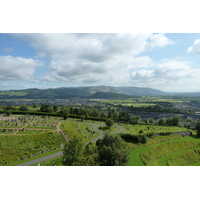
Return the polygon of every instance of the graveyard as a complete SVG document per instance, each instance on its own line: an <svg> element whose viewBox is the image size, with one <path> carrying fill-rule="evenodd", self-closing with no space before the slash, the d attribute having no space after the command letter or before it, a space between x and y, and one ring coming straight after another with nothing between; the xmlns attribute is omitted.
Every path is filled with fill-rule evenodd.
<svg viewBox="0 0 200 200"><path fill-rule="evenodd" d="M13 115L9 117L0 116L0 155L1 159L0 161L0 165L16 165L20 163L26 162L28 160L33 160L39 157L42 157L48 154L52 154L56 152L62 151L65 144L66 144L66 140L63 136L60 128L62 128L67 137L71 139L76 134L81 136L85 142L86 142L98 136L98 133L94 131L92 125L81 123L73 119L64 120L60 117L41 116L21 115Z"/></svg>
<svg viewBox="0 0 200 200"><path fill-rule="evenodd" d="M149 138L145 144L139 143L140 144L131 143L125 140L130 149L130 158L129 165L136 166L145 165L176 165L176 160L178 160L177 164L184 165L182 157L186 157L191 154L191 161L184 164L188 165L196 163L200 160L196 155L199 150L199 143L197 138L195 138L196 132L183 127L173 126L162 126L146 124L133 124L133 125L122 123L116 123L111 127L106 127L104 122L76 119L69 118L65 120L61 117L24 115L11 115L10 117L0 116L0 165L15 165L39 158L62 151L66 142L66 136L69 141L76 135L80 136L84 142L95 141L99 138L102 138L105 133L118 134L122 135L125 134L138 136L147 135ZM57 165L61 165L61 156L60 158L45 162L40 165L50 165L53 163L57 163ZM194 137L185 137L180 134L173 134L176 133L191 132ZM168 135L168 133L174 133L172 134Z"/></svg>

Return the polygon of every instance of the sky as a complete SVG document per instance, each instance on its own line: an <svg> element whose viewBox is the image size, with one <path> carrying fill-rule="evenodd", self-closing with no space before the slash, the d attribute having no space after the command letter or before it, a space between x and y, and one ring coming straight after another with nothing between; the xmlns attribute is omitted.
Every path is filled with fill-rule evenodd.
<svg viewBox="0 0 200 200"><path fill-rule="evenodd" d="M157 89L168 92L199 92L200 76L200 34L196 33L100 33L20 33L0 33L0 86L1 90L36 88L49 88L66 87L89 86L101 85L118 86L126 86L147 87Z"/></svg>

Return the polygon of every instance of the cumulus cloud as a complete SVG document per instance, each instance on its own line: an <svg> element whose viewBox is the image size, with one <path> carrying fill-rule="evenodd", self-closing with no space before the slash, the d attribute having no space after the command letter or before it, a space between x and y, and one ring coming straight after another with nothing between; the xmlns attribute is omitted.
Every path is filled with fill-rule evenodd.
<svg viewBox="0 0 200 200"><path fill-rule="evenodd" d="M162 47L174 43L163 34L122 34L13 34L13 36L19 38L28 42L31 46L35 48L39 57L47 57L51 59L49 67L49 72L41 79L44 81L49 81L85 83L89 83L93 82L107 84L113 84L117 82L127 82L127 77L132 69L145 68L152 66L153 62L149 56L138 56L143 52L151 50L157 47Z"/></svg>
<svg viewBox="0 0 200 200"><path fill-rule="evenodd" d="M163 47L167 45L174 44L175 42L171 40L164 36L164 34L155 34L151 36L149 40L151 41L150 44L152 48L157 47Z"/></svg>
<svg viewBox="0 0 200 200"><path fill-rule="evenodd" d="M195 40L192 46L187 49L187 53L200 53L200 39L196 39L198 40Z"/></svg>
<svg viewBox="0 0 200 200"><path fill-rule="evenodd" d="M146 69L134 71L130 76L132 84L137 84L137 85L142 87L146 87L146 86L155 88L166 91L172 91L174 92L183 91L183 87L186 91L199 91L198 86L200 82L199 78L200 74L200 69L195 69L193 68L191 63L184 61L178 60L174 59L176 60L164 60L157 63L155 63L155 68L150 70Z"/></svg>
<svg viewBox="0 0 200 200"><path fill-rule="evenodd" d="M29 59L21 57L5 56L0 56L0 79L3 80L28 80L31 78L35 71L36 67L43 65L43 64L44 63L39 60Z"/></svg>

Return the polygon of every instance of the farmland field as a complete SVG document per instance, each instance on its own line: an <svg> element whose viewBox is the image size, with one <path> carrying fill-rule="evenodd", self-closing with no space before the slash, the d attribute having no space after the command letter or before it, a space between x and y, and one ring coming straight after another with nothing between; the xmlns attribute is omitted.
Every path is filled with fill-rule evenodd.
<svg viewBox="0 0 200 200"><path fill-rule="evenodd" d="M137 107L143 107L154 106L157 104L151 103L135 102L135 101L130 99L128 100L109 100L105 99L107 100L101 99L103 100L97 100L95 101L100 101L102 103L108 103L114 105L130 106Z"/></svg>

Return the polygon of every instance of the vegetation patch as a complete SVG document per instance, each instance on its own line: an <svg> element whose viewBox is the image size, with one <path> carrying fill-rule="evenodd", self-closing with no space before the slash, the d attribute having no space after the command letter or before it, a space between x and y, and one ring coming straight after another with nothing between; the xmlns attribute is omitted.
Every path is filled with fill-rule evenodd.
<svg viewBox="0 0 200 200"><path fill-rule="evenodd" d="M190 150L184 153L182 153L178 155L171 157L167 162L168 165L175 166L187 166L193 163L195 163L200 161L200 148L195 148L197 149Z"/></svg>
<svg viewBox="0 0 200 200"><path fill-rule="evenodd" d="M179 151L185 149L193 148L197 146L198 144L197 142L193 141L175 141L177 142L172 142L160 144L156 145L150 149L142 153L141 156L142 161L147 165L157 165L157 164L156 160L160 158L169 154L169 153Z"/></svg>
<svg viewBox="0 0 200 200"><path fill-rule="evenodd" d="M107 133L119 132L117 131L121 130L117 127L111 127L105 126L102 126L98 127L98 129Z"/></svg>
<svg viewBox="0 0 200 200"><path fill-rule="evenodd" d="M0 157L1 157L0 161L0 165L5 165L18 160L22 160L33 157L37 155L40 155L44 153L58 149L63 147L65 143L65 141L61 133L57 132L47 132L47 133L31 135L1 135L0 138Z"/></svg>

